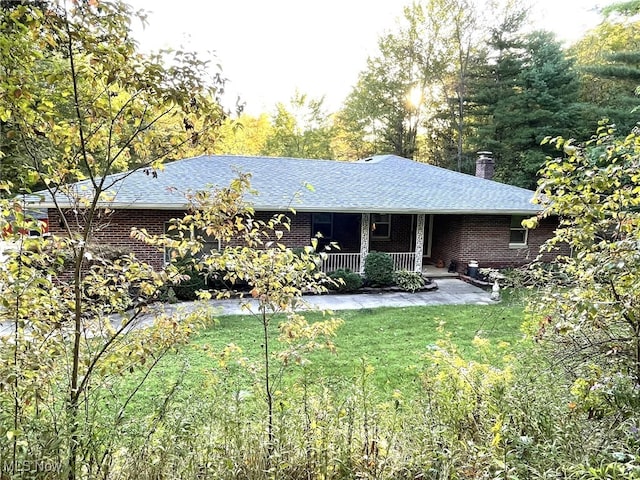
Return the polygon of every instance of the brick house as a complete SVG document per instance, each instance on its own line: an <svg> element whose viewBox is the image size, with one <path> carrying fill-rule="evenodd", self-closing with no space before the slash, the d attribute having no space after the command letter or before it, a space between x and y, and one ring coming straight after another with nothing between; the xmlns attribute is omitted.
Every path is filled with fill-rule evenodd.
<svg viewBox="0 0 640 480"><path fill-rule="evenodd" d="M427 264L456 264L462 272L469 261L474 260L482 267L505 267L526 264L535 258L541 245L552 235L557 223L554 219L545 219L537 229L529 231L521 226L522 219L538 214L540 208L530 202L535 192L492 181L493 160L482 154L478 160L476 177L386 154L353 162L284 158L229 156L203 156L172 162L154 176L141 171L130 174L114 174L112 180L124 176L104 206L109 208L108 219L95 235L98 241L126 248L158 269L163 267L165 259L163 252L130 238L131 227L146 228L151 234L161 234L169 220L183 215L186 205L183 192L228 185L238 171L251 173L252 188L258 192L247 197L260 218L293 208L298 212L292 218L291 231L284 234L283 242L292 247L307 245L316 232L321 232L326 240L339 243L341 250L330 254L323 266L325 272L344 267L360 272L364 265L363 260L370 251L388 252L398 268L420 271ZM45 194L37 205L48 209L50 232L60 233L60 220L51 200ZM75 191L81 192L89 186L85 181L72 186ZM58 198L61 205L65 206L64 198ZM304 188L309 183L314 189Z"/></svg>

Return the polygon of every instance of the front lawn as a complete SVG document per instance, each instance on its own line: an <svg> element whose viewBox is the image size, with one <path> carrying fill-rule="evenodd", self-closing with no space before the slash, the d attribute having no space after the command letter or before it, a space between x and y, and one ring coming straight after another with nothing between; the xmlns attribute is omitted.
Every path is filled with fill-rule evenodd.
<svg viewBox="0 0 640 480"><path fill-rule="evenodd" d="M496 344L507 342L513 345L522 337L520 326L523 316L523 305L517 301L508 301L493 305L459 305L369 309L335 312L344 322L333 341L337 349L335 354L325 351L317 351L307 356L310 362L303 373L319 381L336 385L353 383L365 364L373 368L370 379L376 391L384 397L396 389L415 393L420 367L424 362L423 355L447 336L463 356L472 359L476 357L476 351L472 343L475 337L485 338ZM155 396L179 377L183 394L188 394L192 391L202 392L209 376L220 371L222 363L237 376L238 389L249 389L252 382L251 376L261 368L264 357L261 322L250 315L219 317L214 325L199 333L189 345L164 359L146 387L144 396ZM283 379L283 387L299 378L302 370L293 368ZM281 319L275 318L270 327L273 340L278 336L277 325ZM228 358L220 353L230 344L237 346ZM306 315L309 321L323 319L319 312ZM276 352L283 347L276 341L272 341L271 351Z"/></svg>

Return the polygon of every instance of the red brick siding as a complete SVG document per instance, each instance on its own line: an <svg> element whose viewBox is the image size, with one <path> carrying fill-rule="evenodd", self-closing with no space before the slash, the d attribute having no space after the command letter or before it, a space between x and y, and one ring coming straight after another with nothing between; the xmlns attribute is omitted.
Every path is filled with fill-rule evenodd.
<svg viewBox="0 0 640 480"><path fill-rule="evenodd" d="M280 241L289 247L293 248L297 247L301 247L309 245L312 236L311 231L311 214L309 213L298 212L297 214L287 213L286 215L290 220L290 230L283 229L283 235ZM255 218L266 222L279 212L256 212Z"/></svg>
<svg viewBox="0 0 640 480"><path fill-rule="evenodd" d="M443 259L447 264L452 260L456 260L460 271L464 270L469 261L473 260L478 261L481 267L508 267L524 265L534 260L537 256L541 245L552 236L557 224L557 219L546 219L542 221L539 227L528 232L527 246L514 248L509 246L511 216L477 216L466 215L462 216L450 216L434 219L433 259ZM544 260L550 260L555 256L547 253Z"/></svg>
<svg viewBox="0 0 640 480"><path fill-rule="evenodd" d="M459 235L460 248L459 255L459 267L463 268L472 260L478 261L481 267L503 267L520 265L532 261L538 252L532 248L533 238L529 239L527 246L522 248L510 248L509 243L511 216L464 216L462 220Z"/></svg>
<svg viewBox="0 0 640 480"><path fill-rule="evenodd" d="M101 212L95 223L94 241L115 246L122 247L126 250L133 253L139 260L147 262L155 268L161 269L164 263L162 251L130 237L131 228L135 226L140 229L145 229L151 234L163 234L165 222L183 215L184 211L142 210L115 210L107 214ZM60 217L56 210L50 209L48 213L51 233L61 235L67 233L60 227ZM64 213L72 228L78 232L85 221L81 216L77 216L70 211Z"/></svg>
<svg viewBox="0 0 640 480"><path fill-rule="evenodd" d="M94 241L115 246L122 247L129 252L134 253L137 258L148 263L158 270L164 266L164 256L162 250L134 239L130 235L132 227L146 230L153 235L158 235L164 233L164 224L170 220L184 215L184 211L172 211L131 209L133 210L117 210L106 214L102 211L95 224ZM291 247L296 247L309 245L311 234L311 216L307 213L300 213L296 215L287 215L292 219L290 231L283 229L284 234L281 241ZM56 210L50 209L48 213L51 234L62 235L66 233L60 226L60 217ZM84 219L70 211L65 214L69 223L74 230L79 231L84 223ZM256 218L265 221L269 220L275 212L257 212ZM232 243L236 245L242 243L238 241Z"/></svg>
<svg viewBox="0 0 640 480"><path fill-rule="evenodd" d="M458 262L459 270L463 271L470 259L478 261L481 267L503 267L527 264L535 258L543 242L552 236L558 222L554 219L545 219L537 229L528 232L528 245L524 248L509 248L510 216L434 215L431 261L443 260L447 266L453 259ZM94 241L122 247L135 254L137 258L149 263L156 269L163 268L163 252L130 237L131 227L145 228L150 234L163 234L165 222L183 215L183 211L141 210L116 210L107 214L103 213L97 220ZM384 240L370 238L370 250L389 252L404 252L413 250L414 222L411 215L391 215L391 238ZM291 247L299 247L308 245L312 236L311 213L287 214L291 221L291 231L284 230L282 242ZM334 236L339 236L338 226L347 227L343 241L339 241L345 251L359 251L360 233L359 215L334 214ZM57 211L49 210L49 227L52 234L64 234ZM71 225L77 229L82 222L71 211L66 216ZM257 212L256 218L267 221L276 212ZM550 260L554 255L547 254L546 259Z"/></svg>
<svg viewBox="0 0 640 480"><path fill-rule="evenodd" d="M380 239L370 236L370 251L391 252L406 252L413 251L413 243L412 239L415 235L412 220L413 215L398 215L391 215L391 230L389 239Z"/></svg>

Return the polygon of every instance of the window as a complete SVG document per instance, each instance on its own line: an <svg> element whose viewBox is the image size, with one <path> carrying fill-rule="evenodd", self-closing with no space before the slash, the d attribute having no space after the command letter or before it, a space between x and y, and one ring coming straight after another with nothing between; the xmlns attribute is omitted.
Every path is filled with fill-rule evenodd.
<svg viewBox="0 0 640 480"><path fill-rule="evenodd" d="M372 238L381 239L389 239L391 230L391 214L373 214L371 220L371 224Z"/></svg>
<svg viewBox="0 0 640 480"><path fill-rule="evenodd" d="M514 247L523 246L527 246L528 234L528 229L522 226L522 221L527 217L515 215L511 217L509 245Z"/></svg>
<svg viewBox="0 0 640 480"><path fill-rule="evenodd" d="M190 239L195 240L199 240L203 242L203 248L199 254L202 255L214 251L218 251L221 249L220 240L212 236L209 236L204 232L198 230L194 230L193 226L189 232ZM165 222L164 227L165 234L166 234L171 238L180 239L180 233L178 229L173 229L169 230L169 227L174 224L171 222ZM174 249L168 248L164 248L164 259L165 263L169 263L171 261ZM185 238L187 234L185 231Z"/></svg>
<svg viewBox="0 0 640 480"><path fill-rule="evenodd" d="M323 238L329 239L333 238L333 213L313 213L312 216L312 236L315 236L319 231Z"/></svg>

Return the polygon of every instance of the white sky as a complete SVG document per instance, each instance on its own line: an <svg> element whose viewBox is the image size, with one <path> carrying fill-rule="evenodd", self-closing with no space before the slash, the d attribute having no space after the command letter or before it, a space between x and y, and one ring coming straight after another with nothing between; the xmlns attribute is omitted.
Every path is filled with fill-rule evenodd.
<svg viewBox="0 0 640 480"><path fill-rule="evenodd" d="M297 89L313 98L325 97L325 107L331 111L337 110L357 80L358 73L365 68L367 57L376 53L378 37L386 30L393 28L407 0L128 0L136 9L141 8L149 12L149 26L135 34L143 48L182 47L200 52L214 51L225 77L230 79L225 97L231 106L238 94L245 103L247 113L273 112L276 102L287 103ZM556 32L561 40L570 42L580 37L581 33L596 25L600 17L592 11L594 7L609 4L612 0L534 0L533 18L540 27Z"/></svg>

